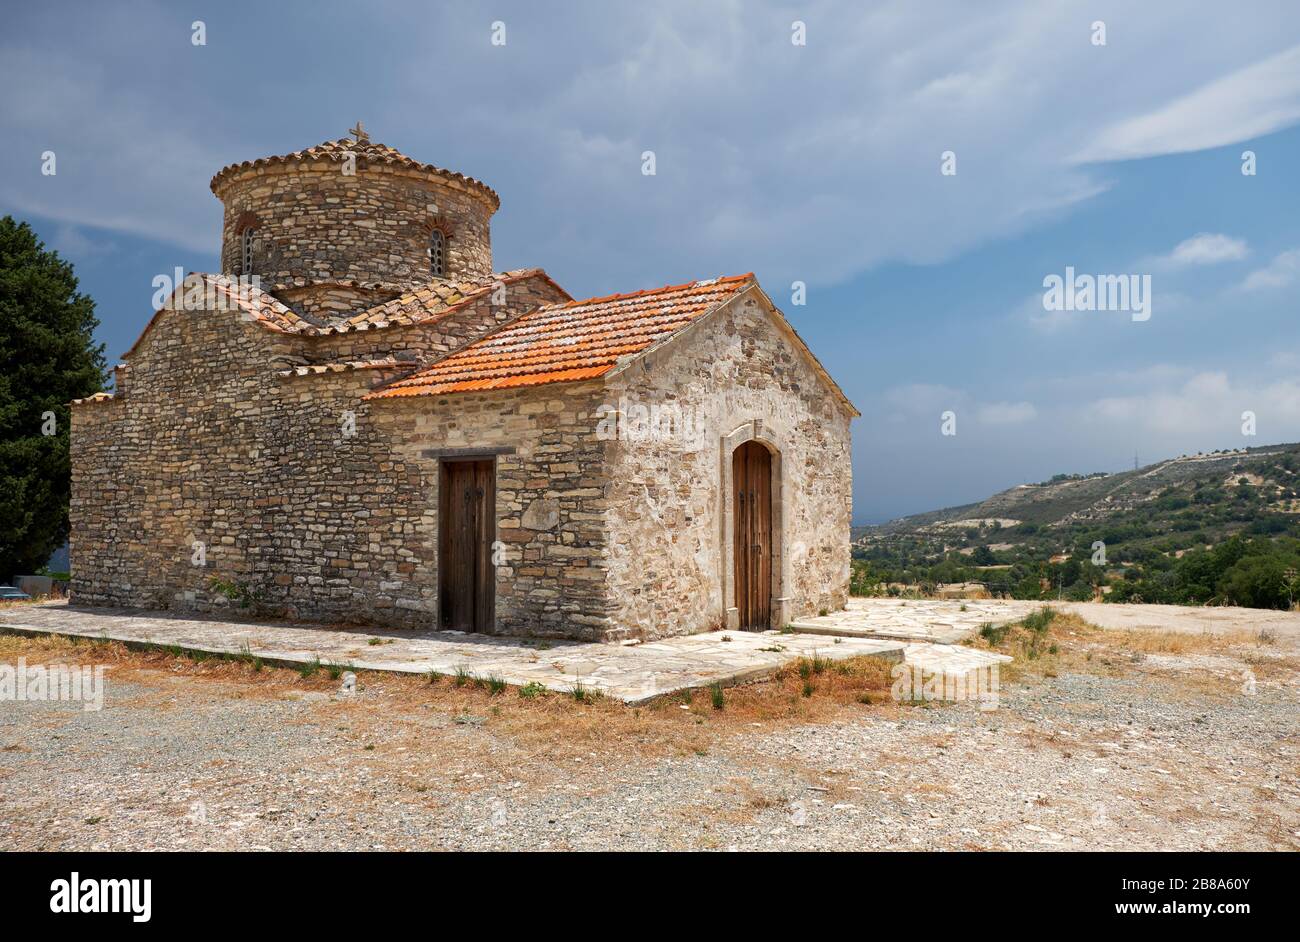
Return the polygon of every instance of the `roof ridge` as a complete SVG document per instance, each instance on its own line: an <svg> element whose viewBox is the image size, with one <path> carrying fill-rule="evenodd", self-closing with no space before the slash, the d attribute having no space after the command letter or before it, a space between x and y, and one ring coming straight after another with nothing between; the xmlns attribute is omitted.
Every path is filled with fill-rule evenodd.
<svg viewBox="0 0 1300 942"><path fill-rule="evenodd" d="M542 306L555 309L616 301L655 294L709 286L715 284L721 284L754 279L753 271L741 275L723 276L676 285L669 285L626 293L595 297Z"/></svg>
<svg viewBox="0 0 1300 942"><path fill-rule="evenodd" d="M459 279L445 278L431 279L414 288L404 292L396 297L380 303L358 313L363 313L374 308L408 299L414 300L420 292L428 291L441 282L459 286L470 284L474 285L476 291L494 287L497 282L509 283L530 275L544 273L540 266L528 269L519 269L496 273L478 278L467 278Z"/></svg>
<svg viewBox="0 0 1300 942"><path fill-rule="evenodd" d="M346 333L356 330L380 329L391 324L408 326L442 318L481 298L484 294L493 290L498 283L509 284L540 276L548 281L563 293L567 293L540 267L502 272L476 280L433 279L417 288L396 297L383 301L357 312L340 324L318 328L321 335ZM399 310L407 304L418 302L420 293L430 289L440 282L444 282L455 286L458 292L463 285L473 285L472 290L461 292L463 296L455 301L449 302L446 308L426 318L409 322L391 321L376 322L364 319L386 307L393 306ZM529 308L524 314L537 308Z"/></svg>
<svg viewBox="0 0 1300 942"><path fill-rule="evenodd" d="M232 302L233 306L264 328L281 333L305 333L314 326L310 321L252 280L245 281L246 276L191 271L186 273L165 300L153 313L143 329L129 349L123 355L123 359L132 356L164 312L178 309L174 303L178 297L184 298L192 278L197 278L219 290ZM265 305L271 314L286 322L288 326L275 323L256 307L259 302ZM182 302L181 310L186 310Z"/></svg>

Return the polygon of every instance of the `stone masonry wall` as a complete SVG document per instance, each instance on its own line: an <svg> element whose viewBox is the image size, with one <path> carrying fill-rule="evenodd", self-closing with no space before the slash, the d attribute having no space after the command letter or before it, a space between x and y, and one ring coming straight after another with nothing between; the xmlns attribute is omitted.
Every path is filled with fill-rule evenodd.
<svg viewBox="0 0 1300 942"><path fill-rule="evenodd" d="M611 381L605 404L625 411L623 428L632 434L615 438L610 451L609 542L609 591L614 602L613 621L635 636L651 638L727 627L724 593L730 559L724 546L726 497L722 490L725 435L757 422L758 437L776 450L773 524L781 529L780 545L773 544L774 566L780 561L781 584L773 592L774 628L795 617L843 608L847 602L850 559L851 480L849 414L800 352L774 324L758 291L751 289L656 353ZM643 434L635 424L637 404L669 416L668 434ZM671 428L678 415L685 419L681 435Z"/></svg>
<svg viewBox="0 0 1300 942"><path fill-rule="evenodd" d="M614 635L605 580L606 542L604 528L608 483L604 460L605 444L596 438L594 414L605 393L598 382L561 384L524 389L378 401L375 413L387 411L397 455L409 463L426 448L500 448L514 451L497 456L497 532L502 558L496 569L496 620L499 633L603 640Z"/></svg>
<svg viewBox="0 0 1300 942"><path fill-rule="evenodd" d="M430 281L429 234L435 225L447 232L447 278L487 277L493 273L490 240L490 218L496 208L477 190L454 180L407 169L358 162L355 175L344 175L340 163L322 162L256 167L223 181L218 192L224 204L222 272L261 275L263 289L272 290L352 281L374 285L413 287ZM255 227L253 272L242 272L242 231L249 226ZM296 303L310 307L310 301L299 296Z"/></svg>
<svg viewBox="0 0 1300 942"><path fill-rule="evenodd" d="M271 332L234 312L163 312L134 351L113 399L73 407L72 594L73 603L260 614L417 627L437 624L437 459L423 454L429 449L497 449L497 630L503 633L597 639L652 638L725 626L726 551L723 437L747 427L780 453L774 522L781 527L777 620L843 607L848 595L849 414L769 316L757 290L747 293L604 386L598 381L515 390L365 401L365 392L404 373L408 367L279 376L289 363L364 360L398 352L423 359L472 339L514 312L478 302L429 325L394 327L312 338ZM668 409L668 434L610 435L606 406ZM538 281L511 296L526 307L555 289ZM195 565L195 541L203 544L204 565ZM350 412L356 434L343 431Z"/></svg>
<svg viewBox="0 0 1300 942"><path fill-rule="evenodd" d="M610 626L604 583L602 444L594 440L589 416L601 394L589 384L490 394L365 401L364 393L401 372L368 369L282 378L271 358L338 357L366 352L350 345L406 335L406 343L427 351L436 341L414 326L310 340L273 333L230 312L164 312L133 354L116 399L80 404L73 409L72 594L73 603L285 616L433 628L437 614L437 461L420 455L425 449L466 446L515 448L498 458L498 526L505 559L498 569L497 627L505 633L603 638ZM460 331L484 330L499 311L467 311ZM203 543L204 565L195 565L195 541ZM355 435L343 434L348 412L354 415Z"/></svg>

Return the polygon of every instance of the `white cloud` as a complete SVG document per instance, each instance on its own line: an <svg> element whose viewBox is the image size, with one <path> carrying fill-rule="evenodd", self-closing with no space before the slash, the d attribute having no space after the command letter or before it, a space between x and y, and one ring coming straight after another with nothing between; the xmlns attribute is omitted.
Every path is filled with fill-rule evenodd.
<svg viewBox="0 0 1300 942"><path fill-rule="evenodd" d="M1013 317L1017 320L1023 320L1036 330L1046 333L1053 333L1076 326L1087 316L1096 316L1095 313L1072 310L1053 310L1045 308L1044 301L1045 293L1041 291L1026 298L1015 310Z"/></svg>
<svg viewBox="0 0 1300 942"><path fill-rule="evenodd" d="M1242 289L1250 291L1283 288L1293 283L1300 275L1300 249L1292 249L1279 254L1266 266L1250 273L1241 284Z"/></svg>
<svg viewBox="0 0 1300 942"><path fill-rule="evenodd" d="M1158 264L1169 267L1183 267L1195 265L1204 265L1244 259L1250 252L1246 241L1222 234L1200 233L1180 243L1167 255L1155 260Z"/></svg>
<svg viewBox="0 0 1300 942"><path fill-rule="evenodd" d="M1226 371L1204 371L1194 375L1179 387L1156 389L1141 394L1101 398L1087 404L1080 417L1082 421L1101 426L1117 439L1132 437L1139 440L1193 436L1202 441L1218 441L1221 447L1232 444L1240 436L1241 416L1244 411L1253 411L1258 418L1260 438L1254 441L1242 440L1236 444L1261 444L1287 440L1300 422L1300 382L1286 377L1261 384L1233 382Z"/></svg>
<svg viewBox="0 0 1300 942"><path fill-rule="evenodd" d="M1131 311L1117 311L1052 310L1044 308L1044 293L1031 296L1013 311L1012 318L1043 334L1052 334L1087 326L1109 329L1115 328L1130 329L1136 324L1139 330L1143 321L1133 321ZM1188 294L1169 289L1160 279L1153 279L1150 299L1152 316L1161 318L1186 308L1193 299ZM1151 260L1131 266L1129 271L1109 274L1135 274L1154 266ZM1095 275L1108 273L1077 272L1076 275L1090 274Z"/></svg>
<svg viewBox="0 0 1300 942"><path fill-rule="evenodd" d="M65 256L74 256L84 258L111 254L117 246L110 240L100 240L92 238L73 225L64 225L58 226L50 240L52 247Z"/></svg>
<svg viewBox="0 0 1300 942"><path fill-rule="evenodd" d="M1093 142L1075 157L1079 163L1130 159L1213 148L1265 135L1300 120L1300 44L1261 61L1234 71L1155 108L1112 124L1101 131ZM1165 57L1153 56L1151 61L1165 63ZM1217 15L1207 19L1217 24Z"/></svg>
<svg viewBox="0 0 1300 942"><path fill-rule="evenodd" d="M1034 405L1026 401L1000 401L984 403L977 402L965 391L940 384L915 383L893 387L885 391L883 398L890 408L889 414L892 422L919 421L923 423L933 420L937 429L942 413L953 410L961 418L969 413L982 425L1016 425L1032 420L1038 413Z"/></svg>
<svg viewBox="0 0 1300 942"><path fill-rule="evenodd" d="M1092 47L1086 18L1032 1L983 9L956 0L835 6L813 0L799 14L808 24L808 47L791 46L788 14L779 4L721 4L702 16L693 0L552 10L502 1L510 44L493 49L480 12L469 4L420 9L396 2L316 25L272 5L260 15L258 37L293 37L293 45L232 41L243 30L239 10L211 13L206 49L188 44L188 18L165 7L87 5L61 17L30 12L0 39L0 98L6 113L6 147L0 151L0 204L68 223L128 232L216 254L221 211L205 184L223 164L315 144L363 117L377 139L417 157L483 178L504 196L493 230L500 263L545 266L590 294L751 269L770 281L834 282L885 262L932 263L1063 215L1105 190L1108 183L1076 157L1120 113L1143 115L1130 131L1101 135L1115 156L1183 149L1204 139L1235 140L1297 119L1276 37L1300 27L1300 10L1277 6L1270 15L1223 17L1220 8L1163 1L1104 9L1111 45ZM48 146L59 153L59 177L41 179L36 156ZM940 154L956 152L958 176L940 176ZM657 176L640 175L640 153L657 153ZM296 68L267 71L266 60L289 55ZM367 63L362 70L336 68L343 55ZM1223 84L1202 88L1205 75L1226 74ZM1172 122L1178 133L1141 131Z"/></svg>
<svg viewBox="0 0 1300 942"><path fill-rule="evenodd" d="M981 423L991 425L1005 425L1020 424L1034 419L1037 415L1037 409L1030 402L1003 402L991 403L981 406L977 411L977 418Z"/></svg>
<svg viewBox="0 0 1300 942"><path fill-rule="evenodd" d="M962 407L967 400L966 394L962 391L938 384L915 383L894 387L886 391L884 398L892 408L891 421L933 418L937 424L942 413Z"/></svg>
<svg viewBox="0 0 1300 942"><path fill-rule="evenodd" d="M1255 358L1226 369L1176 362L1156 362L1146 367L1129 368L1091 357L1079 363L1085 372L1070 371L1070 362L1054 361L1055 373L1040 380L1016 376L998 389L1003 397L988 406L1032 400L1037 416L1031 423L996 426L966 419L978 417L980 404L958 405L958 436L942 438L937 418L901 427L886 424L887 409L866 407L855 434L856 503L882 515L897 508L912 513L981 499L1017 481L1040 480L1057 472L1116 471L1131 467L1136 452L1143 464L1182 453L1300 441L1300 382L1291 357ZM1257 436L1242 435L1242 412L1256 413Z"/></svg>

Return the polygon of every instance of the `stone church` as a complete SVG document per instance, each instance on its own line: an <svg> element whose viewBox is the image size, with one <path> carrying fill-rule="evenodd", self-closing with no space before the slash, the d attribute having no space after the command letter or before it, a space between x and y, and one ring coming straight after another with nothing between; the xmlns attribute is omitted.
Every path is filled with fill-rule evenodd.
<svg viewBox="0 0 1300 942"><path fill-rule="evenodd" d="M209 185L224 207L220 275L192 274L166 298L115 372L114 391L74 402L72 423L71 596L73 604L261 615L333 622L599 640L648 639L720 628L763 629L846 604L849 571L850 421L858 413L750 274L576 300L539 268L494 272L489 234L499 195L479 180L433 166L371 141L359 125L348 138L222 168Z"/></svg>

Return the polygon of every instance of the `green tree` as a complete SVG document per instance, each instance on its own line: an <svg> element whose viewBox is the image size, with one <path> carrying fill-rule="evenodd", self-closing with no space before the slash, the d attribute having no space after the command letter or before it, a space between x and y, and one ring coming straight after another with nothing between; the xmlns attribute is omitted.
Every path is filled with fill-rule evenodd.
<svg viewBox="0 0 1300 942"><path fill-rule="evenodd" d="M1229 601L1238 605L1256 608L1287 608L1292 602L1290 587L1286 574L1287 560L1278 556L1249 556L1241 559L1228 570L1219 584L1220 589Z"/></svg>
<svg viewBox="0 0 1300 942"><path fill-rule="evenodd" d="M69 443L70 399L86 397L103 388L105 373L104 347L93 343L96 321L93 300L77 291L78 283L70 264L46 249L29 226L5 215L0 221L0 579L36 570L67 536L70 483Z"/></svg>

